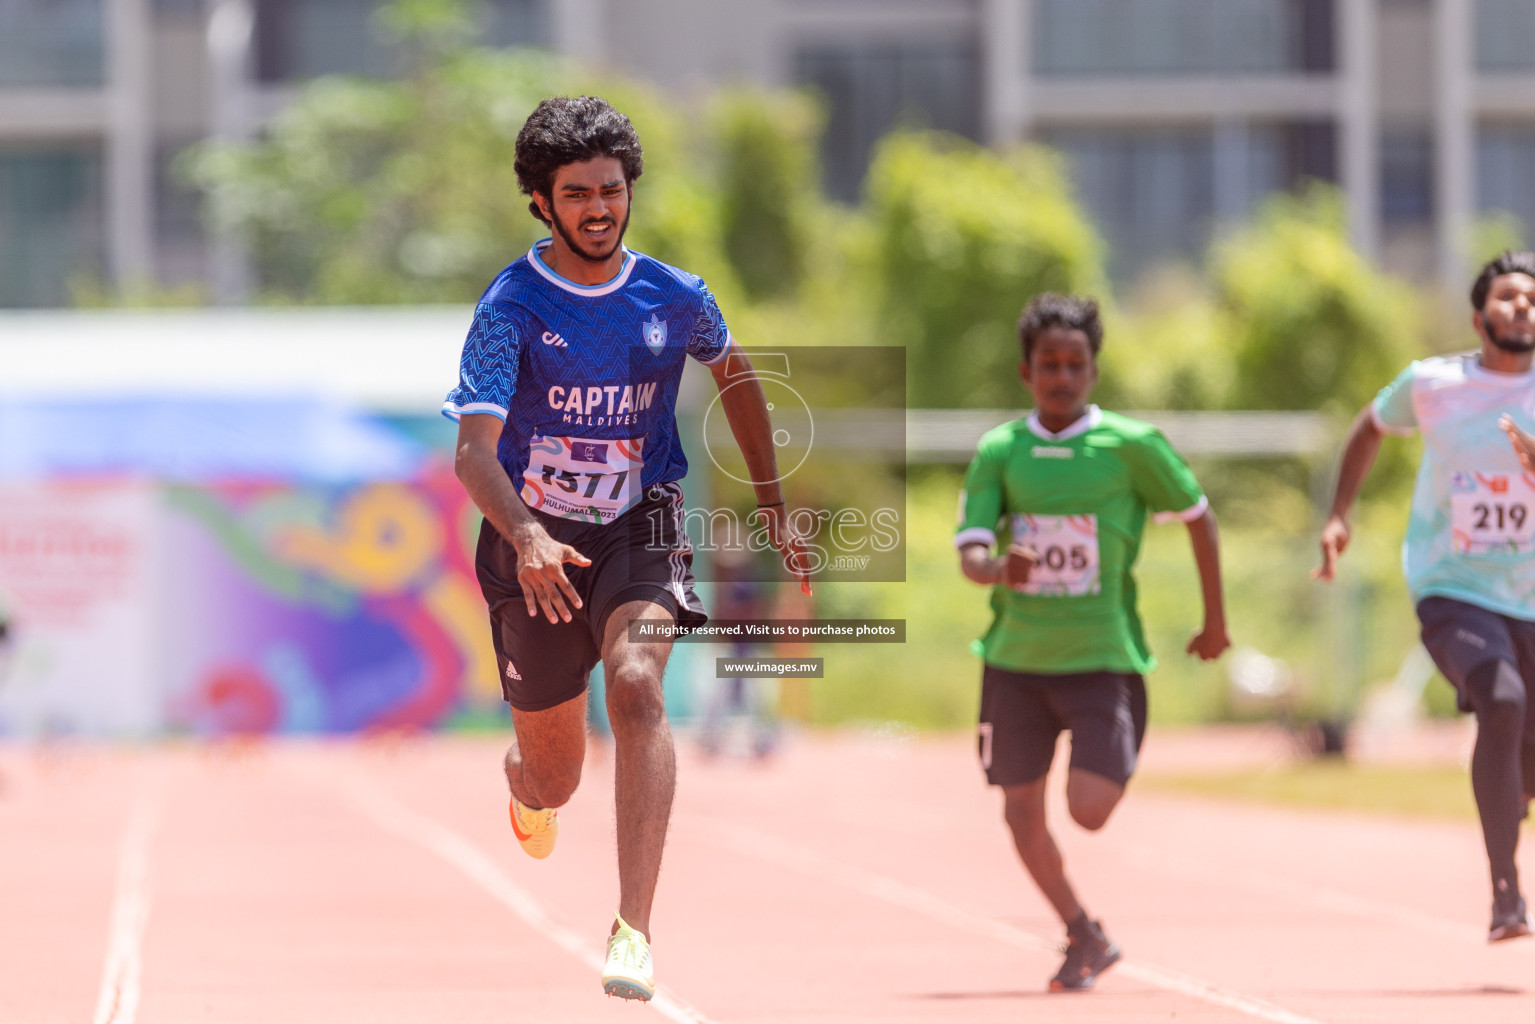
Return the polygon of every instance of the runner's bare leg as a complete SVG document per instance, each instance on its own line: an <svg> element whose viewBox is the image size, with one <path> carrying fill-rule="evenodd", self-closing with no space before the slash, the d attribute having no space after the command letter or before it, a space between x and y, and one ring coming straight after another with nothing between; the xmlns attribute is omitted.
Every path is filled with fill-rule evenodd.
<svg viewBox="0 0 1535 1024"><path fill-rule="evenodd" d="M615 796L620 892L619 914L627 924L650 937L650 918L675 788L676 766L673 740L665 714L662 681L672 642L630 642L627 625L638 618L668 623L675 619L667 609L648 601L630 601L620 606L608 617L601 656L606 668L607 706L615 743Z"/></svg>
<svg viewBox="0 0 1535 1024"><path fill-rule="evenodd" d="M586 733L586 694L577 697L549 709L530 712L511 709L517 739L505 754L504 769L512 794L525 806L536 809L564 806L579 784L585 751Z"/></svg>
<svg viewBox="0 0 1535 1024"><path fill-rule="evenodd" d="M1016 849L1031 877L1064 922L1069 924L1081 915L1082 908L1065 873L1062 856L1046 825L1045 789L1046 777L1028 783L1002 787L1004 796L1004 817L1012 833Z"/></svg>
<svg viewBox="0 0 1535 1024"><path fill-rule="evenodd" d="M1106 777L1085 769L1069 768L1066 790L1068 810L1074 820L1085 829L1096 831L1104 826L1125 792L1125 787Z"/></svg>

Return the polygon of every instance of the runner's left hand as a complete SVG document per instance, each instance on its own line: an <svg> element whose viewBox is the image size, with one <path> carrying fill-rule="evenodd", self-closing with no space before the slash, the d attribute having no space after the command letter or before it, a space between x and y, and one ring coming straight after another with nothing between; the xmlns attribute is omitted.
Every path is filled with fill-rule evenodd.
<svg viewBox="0 0 1535 1024"><path fill-rule="evenodd" d="M1215 660L1232 645L1224 625L1212 625L1207 623L1203 629L1191 639L1186 648L1186 654L1196 655L1203 661Z"/></svg>
<svg viewBox="0 0 1535 1024"><path fill-rule="evenodd" d="M1535 437L1521 429L1507 414L1499 418L1499 426L1508 435L1518 459L1527 471L1535 472Z"/></svg>
<svg viewBox="0 0 1535 1024"><path fill-rule="evenodd" d="M785 566L800 582L802 594L812 597L811 572L813 564L810 554L804 541L792 527L785 504L757 508L757 514L763 517L772 544L782 554Z"/></svg>

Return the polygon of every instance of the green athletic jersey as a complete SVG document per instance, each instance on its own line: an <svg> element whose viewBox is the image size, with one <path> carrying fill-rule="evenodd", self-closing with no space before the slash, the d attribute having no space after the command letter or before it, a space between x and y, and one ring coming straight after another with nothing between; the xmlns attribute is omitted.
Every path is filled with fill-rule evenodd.
<svg viewBox="0 0 1535 1024"><path fill-rule="evenodd" d="M1059 434L1046 430L1034 414L986 432L969 467L961 497L956 547L979 542L994 546L1000 524L1006 522L1013 540L1031 544L1042 557L1022 591L1000 584L992 590L993 623L975 648L988 664L1019 672L1068 673L1091 671L1148 672L1154 665L1138 615L1132 567L1137 557L1148 511L1160 519L1194 520L1209 506L1190 469L1154 426L1090 406L1086 414Z"/></svg>

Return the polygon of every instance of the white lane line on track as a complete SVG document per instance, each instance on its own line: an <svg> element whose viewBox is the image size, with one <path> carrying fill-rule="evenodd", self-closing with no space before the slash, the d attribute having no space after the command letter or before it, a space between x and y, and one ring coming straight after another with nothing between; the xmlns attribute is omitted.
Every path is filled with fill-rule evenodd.
<svg viewBox="0 0 1535 1024"><path fill-rule="evenodd" d="M159 814L157 802L149 797L140 796L130 816L120 845L116 886L111 915L106 958L93 1023L98 1024L134 1024L141 994L142 946L151 904L151 846Z"/></svg>
<svg viewBox="0 0 1535 1024"><path fill-rule="evenodd" d="M1478 944L1486 937L1472 925L1441 918L1398 905L1307 882L1291 879L1272 872L1253 868L1240 868L1154 849L1138 848L1125 853L1127 860L1186 881L1207 882L1219 872L1222 886L1237 885L1254 894L1307 903L1318 909L1448 939L1461 946ZM1535 955L1535 943L1505 943L1503 948L1528 955Z"/></svg>
<svg viewBox="0 0 1535 1024"><path fill-rule="evenodd" d="M413 842L442 858L525 921L533 929L600 975L605 964L605 951L590 944L572 930L556 921L528 891L510 879L494 859L454 830L433 819L414 812L373 785L356 779L342 785L341 792L353 808L385 831ZM645 1005L678 1024L718 1024L668 989L658 985L654 998Z"/></svg>
<svg viewBox="0 0 1535 1024"><path fill-rule="evenodd" d="M768 834L717 819L696 836L734 853L752 856L835 883L963 930L1031 951L1058 953L1060 942L991 918L966 911L937 895L895 879L811 853ZM1168 991L1178 993L1275 1024L1322 1024L1316 1020L1265 1001L1228 990L1190 975L1137 961L1122 961L1113 968L1118 973Z"/></svg>

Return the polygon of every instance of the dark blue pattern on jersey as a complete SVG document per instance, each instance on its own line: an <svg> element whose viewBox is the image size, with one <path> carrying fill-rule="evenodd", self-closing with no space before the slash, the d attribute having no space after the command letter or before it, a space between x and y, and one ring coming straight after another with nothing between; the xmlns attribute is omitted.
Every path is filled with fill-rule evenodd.
<svg viewBox="0 0 1535 1024"><path fill-rule="evenodd" d="M513 316L505 309L482 301L477 308L463 351L459 385L449 394L443 413L454 419L461 413L482 413L498 415L505 422L511 398L516 388L520 358L520 347Z"/></svg>
<svg viewBox="0 0 1535 1024"><path fill-rule="evenodd" d="M556 278L546 265L533 266L546 239L499 274L481 298L463 350L459 384L448 396L442 411L452 420L469 413L489 413L505 419L497 454L502 465L520 488L529 459L529 444L546 436L600 440L643 439L645 488L682 478L688 470L675 422L675 403L686 354L709 365L723 356L731 338L716 303L700 278L635 252L612 285L586 289Z"/></svg>

